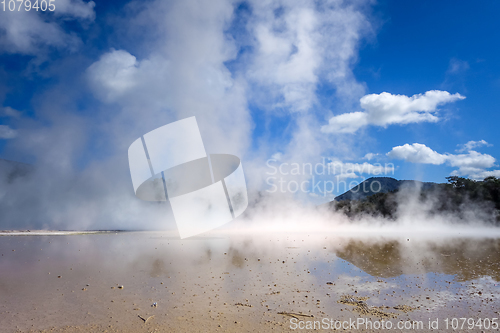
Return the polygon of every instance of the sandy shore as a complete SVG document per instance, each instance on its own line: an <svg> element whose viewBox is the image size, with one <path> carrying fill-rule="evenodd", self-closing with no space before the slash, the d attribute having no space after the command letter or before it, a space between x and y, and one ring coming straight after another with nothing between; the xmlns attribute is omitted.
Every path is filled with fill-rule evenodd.
<svg viewBox="0 0 500 333"><path fill-rule="evenodd" d="M445 319L460 318L499 318L500 241L496 239L425 239L387 238L367 239L311 234L250 237L215 235L182 240L169 233L114 233L51 235L28 237L0 237L0 312L2 332L267 332L314 331L306 329L292 330L294 323L320 322L324 331L333 331L334 326L326 328L325 322L366 320L400 322L423 322L421 332L445 330ZM344 331L382 331L361 326L354 330L350 327ZM438 321L439 329L429 329L429 320ZM483 331L476 326L469 329L459 331Z"/></svg>

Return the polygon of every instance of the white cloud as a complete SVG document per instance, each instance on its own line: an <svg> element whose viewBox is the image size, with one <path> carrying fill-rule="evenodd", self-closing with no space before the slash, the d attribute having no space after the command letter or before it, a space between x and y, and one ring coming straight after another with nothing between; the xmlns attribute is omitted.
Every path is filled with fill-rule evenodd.
<svg viewBox="0 0 500 333"><path fill-rule="evenodd" d="M424 94L418 94L410 97L403 95L395 95L385 92L378 94L371 94L364 96L360 99L360 105L366 111L341 114L330 118L329 123L321 127L321 131L325 133L355 133L359 128L369 125L385 127L392 124L403 124L425 122L437 122L439 119L437 115L437 107L443 104L460 100L466 98L458 93L452 94L446 91L433 90L428 91Z"/></svg>
<svg viewBox="0 0 500 333"><path fill-rule="evenodd" d="M471 174L470 177L474 179L483 179L489 177L493 177L500 178L500 170L496 170L488 171L482 170Z"/></svg>
<svg viewBox="0 0 500 333"><path fill-rule="evenodd" d="M352 133L356 132L359 128L368 125L368 117L366 113L362 112L353 112L339 115L331 118L328 125L320 127L322 132L331 133Z"/></svg>
<svg viewBox="0 0 500 333"><path fill-rule="evenodd" d="M15 138L17 135L17 131L13 129L6 125L0 125L0 139L8 139Z"/></svg>
<svg viewBox="0 0 500 333"><path fill-rule="evenodd" d="M7 107L0 108L0 116L11 117L15 118L19 118L21 116L21 112L17 110L7 106Z"/></svg>
<svg viewBox="0 0 500 333"><path fill-rule="evenodd" d="M402 146L398 146L393 148L387 155L389 157L395 159L401 159L410 162L415 163L419 163L439 165L446 162L446 156L438 153L425 145L423 144L415 143L411 145L407 144Z"/></svg>
<svg viewBox="0 0 500 333"><path fill-rule="evenodd" d="M362 158L365 159L366 159L370 161L371 160L375 158L381 154L375 153L368 153Z"/></svg>
<svg viewBox="0 0 500 333"><path fill-rule="evenodd" d="M474 149L482 146L486 146L488 147L493 146L484 140L479 140L481 141L470 141L465 144L462 144L456 145L460 148L455 151L459 152L470 151Z"/></svg>
<svg viewBox="0 0 500 333"><path fill-rule="evenodd" d="M451 154L447 154L447 159L449 164L454 167L458 167L461 169L469 168L482 169L493 167L496 159L492 156L487 154L482 154L478 152L474 151L470 151L466 154L461 154L455 155Z"/></svg>
<svg viewBox="0 0 500 333"><path fill-rule="evenodd" d="M92 87L97 96L108 102L112 102L121 97L132 89L137 83L138 77L138 63L135 56L123 50L113 50L108 53L104 53L98 61L94 63L87 69L87 73L91 82Z"/></svg>
<svg viewBox="0 0 500 333"><path fill-rule="evenodd" d="M94 13L95 1L90 1L86 2L81 0L58 0L53 2L56 3L56 9L54 12L55 15L75 18L89 20L93 21L95 18L95 11Z"/></svg>
<svg viewBox="0 0 500 333"><path fill-rule="evenodd" d="M19 11L0 11L0 46L4 52L37 55L41 48L45 46L68 49L74 51L81 44L81 40L74 34L65 32L57 20L50 20L47 13L33 10L27 11L23 9ZM59 0L55 2L56 9L54 12L55 17L60 17L64 20L72 19L83 20L94 20L95 14L93 8L96 4L92 1L88 2L84 2L80 0ZM17 9L19 3L15 1Z"/></svg>
<svg viewBox="0 0 500 333"><path fill-rule="evenodd" d="M458 175L468 175L475 179L479 178L483 174L493 173L497 172L484 170L495 166L495 159L492 155L484 154L472 150L465 154L441 154L435 151L423 144L415 143L411 145L407 144L395 147L386 155L391 158L404 160L413 163L418 163L440 165L445 163L453 167L459 167L451 174Z"/></svg>

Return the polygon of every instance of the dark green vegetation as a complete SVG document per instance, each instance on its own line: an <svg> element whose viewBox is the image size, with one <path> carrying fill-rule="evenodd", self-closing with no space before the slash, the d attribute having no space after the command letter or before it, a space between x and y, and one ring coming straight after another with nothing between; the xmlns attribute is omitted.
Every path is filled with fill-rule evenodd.
<svg viewBox="0 0 500 333"><path fill-rule="evenodd" d="M398 215L398 209L403 202L407 202L412 198L422 204L420 209L426 209L429 214L444 213L453 215L460 219L480 218L489 222L500 225L500 179L491 176L481 181L477 181L456 176L446 177L448 183L439 184L433 183L423 183L415 181L399 181L395 179L386 177L375 177L367 180L356 187L336 198L328 205L336 211L341 211L352 218L364 215L378 216L394 220Z"/></svg>

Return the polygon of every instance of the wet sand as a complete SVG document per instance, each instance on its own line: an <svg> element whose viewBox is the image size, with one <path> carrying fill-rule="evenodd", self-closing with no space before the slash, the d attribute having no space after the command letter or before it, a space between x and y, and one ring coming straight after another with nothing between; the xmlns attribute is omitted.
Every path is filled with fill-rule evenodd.
<svg viewBox="0 0 500 333"><path fill-rule="evenodd" d="M466 238L462 237L421 238L391 237L359 237L318 234L273 234L246 236L215 234L183 240L167 232L126 232L64 235L43 235L24 237L10 235L0 237L0 332L265 332L314 331L306 329L291 330L292 323L330 320L347 321L362 318L373 320L390 320L394 325L401 321L422 321L424 326L419 332L446 331L445 318L500 318L500 239L483 237ZM469 330L466 325L459 332L494 331L476 326ZM362 326L339 331L382 331ZM438 320L439 329L429 329L429 320ZM334 331L333 327L322 327L326 331Z"/></svg>

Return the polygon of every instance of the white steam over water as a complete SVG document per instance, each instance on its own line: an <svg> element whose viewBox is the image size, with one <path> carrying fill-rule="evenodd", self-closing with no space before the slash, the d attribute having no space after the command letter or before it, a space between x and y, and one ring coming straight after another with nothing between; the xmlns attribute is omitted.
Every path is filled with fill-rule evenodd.
<svg viewBox="0 0 500 333"><path fill-rule="evenodd" d="M111 49L90 59L73 53L51 66L44 74L57 76L56 83L37 95L32 118L14 110L6 109L16 119L17 137L5 144L5 158L33 162L33 170L24 177L9 179L6 174L0 175L0 229L131 230L155 230L176 229L169 205L142 202L134 196L127 162L127 149L136 138L162 125L187 117L196 116L207 153L228 153L241 157L252 204L245 217L226 227L233 230L247 224L265 230L349 230L356 232L384 225L382 220L365 218L350 226L345 217L312 207L306 203L315 193L266 195L267 160L272 156L279 157L280 162L317 163L325 156L339 160L352 159L369 140L362 132L355 136L327 134L340 118L332 118L332 114L344 114L347 121L366 91L364 83L357 81L352 71L360 44L374 39L379 22L371 14L371 1L327 1L318 3L297 1L250 1L251 11L247 12L232 1L221 0L206 2L188 1L169 1L133 2L111 22L125 39L136 36L138 27L145 39L124 49ZM447 92L431 91L422 95L410 97L388 94L367 96L362 101L370 120L365 123L379 126L401 122L437 121L436 106L464 98ZM428 217L417 212L425 208L415 206L404 210L397 223L386 225L387 230L402 232L418 226L433 233L454 223L454 217ZM45 54L54 41L40 40L38 44L25 37L26 45L15 49L24 54ZM380 113L379 100L397 101L392 117L376 124L370 115ZM321 82L333 88L331 108L321 106L316 91ZM92 20L96 17L91 5L81 8L78 19ZM287 122L285 128L274 128L270 123L281 117ZM71 49L80 45L79 39L71 43L61 41L61 47ZM311 175L287 176L298 181L311 179ZM483 217L472 214L469 223L481 223ZM326 130L320 131L329 118L334 119ZM82 113L80 100L89 101ZM259 106L259 114L252 111L251 105ZM368 173L376 169L368 162Z"/></svg>

